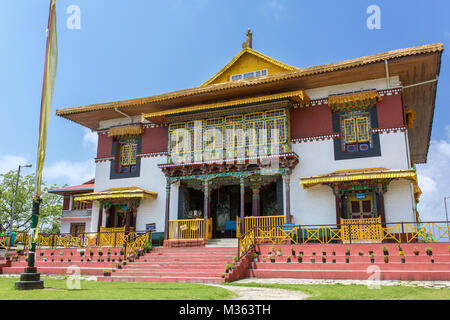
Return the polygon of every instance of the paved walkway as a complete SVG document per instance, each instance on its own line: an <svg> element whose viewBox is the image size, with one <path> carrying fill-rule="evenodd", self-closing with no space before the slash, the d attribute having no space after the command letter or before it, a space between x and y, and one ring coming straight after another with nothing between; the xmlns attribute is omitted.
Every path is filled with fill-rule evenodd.
<svg viewBox="0 0 450 320"><path fill-rule="evenodd" d="M231 286L223 285L211 285L213 286L217 286L236 293L238 296L233 300L303 300L309 296L303 292L290 290L281 289L261 288L251 287Z"/></svg>

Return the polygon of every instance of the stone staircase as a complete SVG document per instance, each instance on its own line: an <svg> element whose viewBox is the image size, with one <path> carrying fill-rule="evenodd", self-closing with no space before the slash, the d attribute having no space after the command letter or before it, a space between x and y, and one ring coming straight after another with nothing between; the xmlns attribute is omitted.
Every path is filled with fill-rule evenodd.
<svg viewBox="0 0 450 320"><path fill-rule="evenodd" d="M237 238L233 238L227 239L223 238L225 239L212 239L208 240L208 244L205 245L205 247L230 247L237 248L238 246L238 240Z"/></svg>
<svg viewBox="0 0 450 320"><path fill-rule="evenodd" d="M450 281L450 262L449 243L412 243L400 245L405 255L405 260L403 264L396 244L324 244L293 245L295 252L303 251L303 258L300 264L294 256L289 264L286 257L291 254L291 245L274 245L275 255L279 247L282 251L282 256L277 256L273 264L268 257L268 252L272 245L257 245L256 250L261 253L257 262L251 262L245 277L262 278L288 278L311 279L333 279L340 280L344 279L363 280L371 279L388 280L423 281ZM389 254L389 263L384 262L383 246L387 247ZM428 247L432 248L433 263L424 250ZM374 262L372 263L369 256L371 250L374 255ZM326 261L322 262L322 250L324 250ZM348 247L350 251L350 256L345 255ZM415 248L419 251L419 255L414 254ZM262 262L262 257L266 257L266 262ZM315 256L315 264L310 260ZM345 262L347 257L349 261Z"/></svg>
<svg viewBox="0 0 450 320"><path fill-rule="evenodd" d="M202 283L222 283L224 280L221 275L225 272L225 264L232 262L234 256L237 256L237 247L199 247L169 248L157 247L133 262L129 262L120 269L116 269L110 276L102 276L97 278L98 281L134 281L157 282L179 282Z"/></svg>

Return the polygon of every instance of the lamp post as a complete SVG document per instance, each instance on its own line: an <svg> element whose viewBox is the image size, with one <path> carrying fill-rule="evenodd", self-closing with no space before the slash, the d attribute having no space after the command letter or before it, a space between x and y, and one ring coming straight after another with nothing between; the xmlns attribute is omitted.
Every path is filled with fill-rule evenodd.
<svg viewBox="0 0 450 320"><path fill-rule="evenodd" d="M21 168L30 167L32 167L31 163L26 165L22 166L23 165L19 165L17 174L16 183L14 194L13 208L12 209L11 218L9 226L9 239L7 249L9 249L12 239L13 222L14 220L16 204L17 195L19 179L20 179L20 174Z"/></svg>
<svg viewBox="0 0 450 320"><path fill-rule="evenodd" d="M447 228L449 227L448 213L447 210L446 199L450 199L450 197L444 197L444 204L446 216Z"/></svg>

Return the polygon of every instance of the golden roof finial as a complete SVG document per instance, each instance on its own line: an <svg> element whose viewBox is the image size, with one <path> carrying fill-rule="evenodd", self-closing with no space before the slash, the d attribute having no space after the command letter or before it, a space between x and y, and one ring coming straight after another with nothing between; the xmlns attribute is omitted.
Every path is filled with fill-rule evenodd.
<svg viewBox="0 0 450 320"><path fill-rule="evenodd" d="M242 43L242 48L252 48L252 33L250 29L251 28L249 28L246 34L246 41Z"/></svg>

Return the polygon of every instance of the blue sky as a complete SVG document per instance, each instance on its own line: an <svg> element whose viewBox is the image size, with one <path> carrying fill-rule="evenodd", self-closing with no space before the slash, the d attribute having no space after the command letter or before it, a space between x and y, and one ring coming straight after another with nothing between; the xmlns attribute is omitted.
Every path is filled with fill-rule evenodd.
<svg viewBox="0 0 450 320"><path fill-rule="evenodd" d="M254 49L293 66L304 67L330 63L400 48L440 42L447 48L450 41L450 2L445 0L425 1L371 1L353 0L346 1L254 0L247 1L181 0L156 1L144 0L57 0L59 60L43 180L61 185L80 183L94 176L95 136L79 125L55 116L55 110L59 108L141 97L198 86L222 68L240 49L248 28L252 28ZM0 84L2 117L0 131L2 137L0 159L0 173L26 162L33 164L33 169L24 169L33 172L36 160L38 122L42 85L42 78L49 0L3 0L0 4L0 36L2 47L0 54ZM443 218L443 195L450 196L450 180L442 172L450 172L450 91L450 66L447 51L443 55L428 164L419 167L423 195L420 207L425 215ZM371 5L378 5L381 10L381 30L369 30L365 24L369 15L365 10ZM69 29L66 24L70 14L65 11L71 5L77 5L81 11L81 29Z"/></svg>

